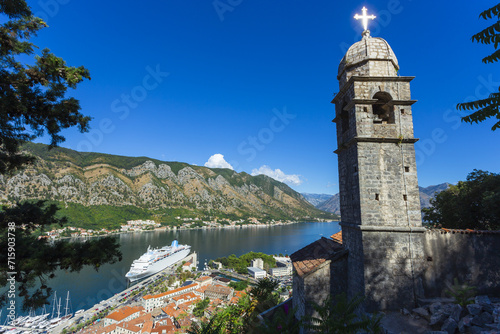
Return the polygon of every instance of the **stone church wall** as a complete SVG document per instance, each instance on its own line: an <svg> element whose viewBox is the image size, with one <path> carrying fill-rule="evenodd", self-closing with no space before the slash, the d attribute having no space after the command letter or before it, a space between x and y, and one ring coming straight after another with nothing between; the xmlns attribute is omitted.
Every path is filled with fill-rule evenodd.
<svg viewBox="0 0 500 334"><path fill-rule="evenodd" d="M367 311L390 309L394 310L403 307L413 307L413 301L417 297L423 295L421 276L423 261L422 245L423 233L412 233L386 230L388 231L363 231L364 275L365 291L367 298L365 306Z"/></svg>
<svg viewBox="0 0 500 334"><path fill-rule="evenodd" d="M433 230L425 232L424 237L425 273L424 287L426 297L444 296L444 292L453 282L456 277L460 283L466 282L477 289L479 294L500 295L500 232L486 233L471 233L467 234L463 231L449 232L447 233L441 230Z"/></svg>

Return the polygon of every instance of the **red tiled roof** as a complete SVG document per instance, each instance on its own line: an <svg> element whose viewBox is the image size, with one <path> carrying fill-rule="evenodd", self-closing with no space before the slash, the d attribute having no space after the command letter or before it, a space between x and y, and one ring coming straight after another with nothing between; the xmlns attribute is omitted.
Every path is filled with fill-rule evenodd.
<svg viewBox="0 0 500 334"><path fill-rule="evenodd" d="M127 322L130 324L135 325L142 324L149 321L152 321L152 317L151 313L146 313L136 318L129 321Z"/></svg>
<svg viewBox="0 0 500 334"><path fill-rule="evenodd" d="M142 328L141 334L142 333L151 333L151 332L153 328L153 321L149 321L145 322L143 327Z"/></svg>
<svg viewBox="0 0 500 334"><path fill-rule="evenodd" d="M110 333L116 330L117 324L112 324L107 326L106 326L102 328L96 330L95 334L105 334Z"/></svg>
<svg viewBox="0 0 500 334"><path fill-rule="evenodd" d="M332 235L331 234L331 239L336 242L340 244L342 244L342 231L341 231L337 233L336 233Z"/></svg>
<svg viewBox="0 0 500 334"><path fill-rule="evenodd" d="M344 249L342 245L328 238L322 237L322 238L312 243L297 251L290 256L294 267L298 275L302 276L314 271L323 263L333 257L338 252Z"/></svg>
<svg viewBox="0 0 500 334"><path fill-rule="evenodd" d="M211 277L209 276L204 276L197 278L196 281L200 281L201 282L211 279Z"/></svg>
<svg viewBox="0 0 500 334"><path fill-rule="evenodd" d="M205 291L205 293L210 292L218 293L228 295L230 294L232 289L228 287L220 285L211 285L210 287L209 285Z"/></svg>
<svg viewBox="0 0 500 334"><path fill-rule="evenodd" d="M160 334L162 334L164 329L167 334L175 333L174 332L176 328L176 327L172 325L163 325L159 326L156 326L156 327L152 329L151 333Z"/></svg>
<svg viewBox="0 0 500 334"><path fill-rule="evenodd" d="M143 306L133 307L125 306L121 308L104 317L110 319L117 321L121 321L126 318L132 315L133 314L144 310Z"/></svg>
<svg viewBox="0 0 500 334"><path fill-rule="evenodd" d="M190 299L198 297L192 292L189 292L184 294L171 298L176 301L183 299Z"/></svg>
<svg viewBox="0 0 500 334"><path fill-rule="evenodd" d="M195 290L196 291L199 293L204 293L205 291L208 287L209 286L204 285L206 286L203 286Z"/></svg>
<svg viewBox="0 0 500 334"><path fill-rule="evenodd" d="M127 323L129 322L125 322L117 325L117 327L123 328L129 331L136 332L136 333L140 333L141 332L141 328L134 325Z"/></svg>

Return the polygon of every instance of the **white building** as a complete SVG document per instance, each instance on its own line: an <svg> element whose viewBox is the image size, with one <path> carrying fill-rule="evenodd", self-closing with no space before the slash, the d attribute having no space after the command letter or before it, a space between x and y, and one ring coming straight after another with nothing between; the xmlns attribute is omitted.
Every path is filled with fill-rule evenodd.
<svg viewBox="0 0 500 334"><path fill-rule="evenodd" d="M292 266L284 266L286 267L281 267L271 268L270 271L270 275L277 277L284 276L291 276L292 274Z"/></svg>
<svg viewBox="0 0 500 334"><path fill-rule="evenodd" d="M262 269L264 268L264 264L262 259L261 258L257 258L251 261L251 267L253 267L257 268Z"/></svg>
<svg viewBox="0 0 500 334"><path fill-rule="evenodd" d="M266 271L262 269L254 267L247 267L248 273L248 274L252 276L256 279L263 278L265 278L267 275Z"/></svg>

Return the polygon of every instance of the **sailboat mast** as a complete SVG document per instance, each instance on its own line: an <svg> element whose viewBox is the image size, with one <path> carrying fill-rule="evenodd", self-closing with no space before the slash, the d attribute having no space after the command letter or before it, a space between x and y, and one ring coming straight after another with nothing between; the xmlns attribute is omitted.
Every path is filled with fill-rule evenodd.
<svg viewBox="0 0 500 334"><path fill-rule="evenodd" d="M69 292L68 290L67 295L65 310L65 318L68 314L68 310L69 298Z"/></svg>
<svg viewBox="0 0 500 334"><path fill-rule="evenodd" d="M59 298L59 302L58 306L57 317L60 318L60 312L61 302L61 298Z"/></svg>
<svg viewBox="0 0 500 334"><path fill-rule="evenodd" d="M57 296L57 291L55 291L54 294L53 304L53 308L51 316L51 318L54 318L56 303L57 305L57 299L56 294Z"/></svg>

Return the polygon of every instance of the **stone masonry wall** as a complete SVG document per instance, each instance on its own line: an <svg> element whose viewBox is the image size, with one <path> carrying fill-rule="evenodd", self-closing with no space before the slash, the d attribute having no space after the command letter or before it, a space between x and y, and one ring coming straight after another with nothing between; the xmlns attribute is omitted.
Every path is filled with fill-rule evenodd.
<svg viewBox="0 0 500 334"><path fill-rule="evenodd" d="M414 149L413 144L405 143L398 144L394 143L383 143L362 142L358 144L359 183L360 191L361 221L363 225L376 226L410 226L417 227L421 226L420 206Z"/></svg>
<svg viewBox="0 0 500 334"><path fill-rule="evenodd" d="M357 151L358 153L357 145L353 145L339 153L338 165L339 175L340 203L342 221L350 223L358 224L361 222L360 209L360 197L358 173L358 166Z"/></svg>
<svg viewBox="0 0 500 334"><path fill-rule="evenodd" d="M461 283L465 282L472 286L476 287L479 294L500 295L500 233L480 234L450 233L445 233L441 230L430 230L425 233L424 250L425 259L424 286L426 297L443 296L445 291L453 282L455 278Z"/></svg>
<svg viewBox="0 0 500 334"><path fill-rule="evenodd" d="M392 231L383 232L379 231L368 232L364 230L363 237L364 275L366 300L365 305L367 311L387 310L398 310L403 307L414 308L416 297L422 297L423 293L421 275L424 256L422 251L423 233L412 233Z"/></svg>
<svg viewBox="0 0 500 334"><path fill-rule="evenodd" d="M342 235L343 243L349 252L347 260L347 295L349 300L358 295L364 295L365 291L364 272L364 256L361 231L358 229L346 226L342 226Z"/></svg>

